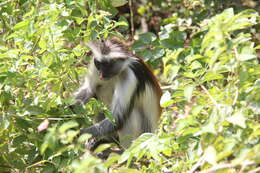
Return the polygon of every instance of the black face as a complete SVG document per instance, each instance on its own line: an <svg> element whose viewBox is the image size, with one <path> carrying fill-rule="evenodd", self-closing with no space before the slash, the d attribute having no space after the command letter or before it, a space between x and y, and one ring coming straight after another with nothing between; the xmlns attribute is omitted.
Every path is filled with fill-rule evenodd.
<svg viewBox="0 0 260 173"><path fill-rule="evenodd" d="M96 67L99 72L99 75L101 79L108 79L115 76L116 75L120 73L124 60L123 58L118 58L116 59L112 59L99 61L95 59L94 58L94 63Z"/></svg>

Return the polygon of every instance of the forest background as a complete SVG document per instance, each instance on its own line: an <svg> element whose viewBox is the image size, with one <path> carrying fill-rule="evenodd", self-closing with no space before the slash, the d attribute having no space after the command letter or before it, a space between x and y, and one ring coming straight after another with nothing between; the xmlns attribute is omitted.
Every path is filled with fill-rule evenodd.
<svg viewBox="0 0 260 173"><path fill-rule="evenodd" d="M225 172L248 172L252 173L260 171L260 63L260 3L256 0L159 0L153 1L145 0L0 0L0 7L0 172L40 172L44 173L59 172L155 172ZM90 126L94 115L100 112L105 112L107 116L112 116L105 106L93 99L81 110L76 115L67 108L73 101L71 95L80 84L80 80L85 73L91 56L90 50L83 44L92 39L109 37L115 36L125 39L131 46L133 52L143 58L156 73L164 93L160 103L163 108L160 125L157 134L142 134L122 155L112 154L105 160L101 160L84 149L83 143L89 136L77 137L80 127ZM95 152L99 152L112 146L108 144L99 147Z"/></svg>

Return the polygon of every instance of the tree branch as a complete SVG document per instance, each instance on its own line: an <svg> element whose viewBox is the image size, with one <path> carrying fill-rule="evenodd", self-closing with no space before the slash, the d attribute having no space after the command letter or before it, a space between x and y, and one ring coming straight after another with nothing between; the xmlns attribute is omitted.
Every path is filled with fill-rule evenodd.
<svg viewBox="0 0 260 173"><path fill-rule="evenodd" d="M256 163L252 161L246 161L242 164L220 164L210 168L211 169L204 170L206 171L202 171L199 173L214 173L219 170L224 169L231 168L235 168L239 166L246 167L250 165L252 165Z"/></svg>

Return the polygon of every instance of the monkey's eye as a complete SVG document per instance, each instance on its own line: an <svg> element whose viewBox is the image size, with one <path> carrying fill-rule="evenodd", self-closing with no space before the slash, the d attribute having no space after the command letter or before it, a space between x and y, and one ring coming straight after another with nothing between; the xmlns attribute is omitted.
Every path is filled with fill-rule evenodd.
<svg viewBox="0 0 260 173"><path fill-rule="evenodd" d="M97 69L99 70L101 66L101 62L95 59L94 58L94 63Z"/></svg>
<svg viewBox="0 0 260 173"><path fill-rule="evenodd" d="M109 64L113 64L117 61L115 59L111 59L110 61L109 59Z"/></svg>
<svg viewBox="0 0 260 173"><path fill-rule="evenodd" d="M110 62L112 64L124 61L124 58L118 58L114 59L111 59Z"/></svg>
<svg viewBox="0 0 260 173"><path fill-rule="evenodd" d="M119 62L122 62L126 59L124 58L117 58L118 63Z"/></svg>

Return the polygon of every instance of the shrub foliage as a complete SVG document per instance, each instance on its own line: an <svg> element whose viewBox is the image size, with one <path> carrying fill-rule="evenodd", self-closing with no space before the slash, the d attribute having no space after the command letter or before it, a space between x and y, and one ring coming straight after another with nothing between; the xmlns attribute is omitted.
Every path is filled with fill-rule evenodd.
<svg viewBox="0 0 260 173"><path fill-rule="evenodd" d="M260 148L260 59L256 52L260 49L258 32L260 18L257 12L250 7L260 8L255 1L240 1L194 0L145 1L107 0L46 0L40 1L34 0L0 1L0 146L0 172L114 172L194 172L198 171L213 172L253 172L259 170ZM100 160L84 149L83 144L89 135L77 137L80 127L92 125L92 116L103 110L110 117L111 115L105 106L93 99L74 115L67 107L73 102L71 94L78 86L90 59L89 49L84 44L90 39L105 38L111 36L133 38L132 51L143 58L154 70L160 80L164 92L161 102L163 113L157 134L146 133L139 137L122 155L112 154L105 160ZM111 145L102 145L96 152L101 151Z"/></svg>

